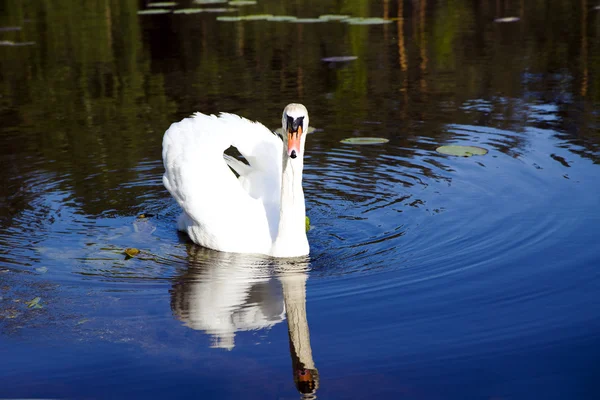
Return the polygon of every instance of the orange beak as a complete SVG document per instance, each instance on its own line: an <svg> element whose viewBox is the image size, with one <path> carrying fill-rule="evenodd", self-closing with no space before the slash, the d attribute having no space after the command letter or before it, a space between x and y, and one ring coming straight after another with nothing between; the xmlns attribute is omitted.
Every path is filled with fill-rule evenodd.
<svg viewBox="0 0 600 400"><path fill-rule="evenodd" d="M301 125L297 127L297 131L294 131L290 128L288 131L288 155L292 158L296 158L300 153L300 147L301 137L303 132Z"/></svg>

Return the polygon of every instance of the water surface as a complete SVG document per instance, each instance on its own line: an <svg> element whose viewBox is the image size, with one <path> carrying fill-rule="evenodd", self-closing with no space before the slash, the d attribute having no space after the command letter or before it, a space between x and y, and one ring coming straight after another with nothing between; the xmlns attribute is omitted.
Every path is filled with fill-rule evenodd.
<svg viewBox="0 0 600 400"><path fill-rule="evenodd" d="M2 6L0 25L0 301L0 398L300 398L300 392L327 399L383 398L430 399L593 399L600 395L597 385L600 329L600 212L600 13L592 2L446 1L260 2L240 7L226 15L275 14L311 18L326 14L387 18L391 24L360 26L337 21L313 24L267 21L220 22L217 13L139 15L146 2L110 1L76 6L70 2L9 1ZM283 107L294 100L306 104L316 131L307 138L304 185L310 222L310 257L292 262L254 256L217 253L194 245L174 230L179 208L162 186L161 139L169 124L195 112L234 112L277 129ZM487 155L464 158L438 154L436 147L447 144L475 145L488 149ZM388 143L362 146L341 143L342 138L366 136L388 138ZM129 260L122 251L132 246L142 252ZM342 56L358 57L342 63L322 59ZM184 1L174 9L200 6ZM505 17L518 17L515 22L494 22Z"/></svg>

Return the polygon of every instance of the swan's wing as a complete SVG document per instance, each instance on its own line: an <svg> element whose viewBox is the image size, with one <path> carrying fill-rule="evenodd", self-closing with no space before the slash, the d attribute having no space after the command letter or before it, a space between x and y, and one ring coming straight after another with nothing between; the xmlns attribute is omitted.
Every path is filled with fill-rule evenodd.
<svg viewBox="0 0 600 400"><path fill-rule="evenodd" d="M234 159L227 159L227 163L240 175L239 179L243 187L252 197L261 199L265 205L276 205L279 214L280 194L283 144L282 140L262 124L253 122L233 114L221 113L219 119L233 131L232 138L232 143L249 163L250 167Z"/></svg>
<svg viewBox="0 0 600 400"><path fill-rule="evenodd" d="M231 114L222 114L218 117L197 113L190 117L171 125L163 137L164 185L196 226L200 227L203 237L195 240L206 246L226 251L237 251L230 247L244 243L258 251L259 242L265 246L272 244L271 208L270 204L280 193L282 143L266 127ZM250 163L238 180L224 159L223 152L231 146L235 146Z"/></svg>

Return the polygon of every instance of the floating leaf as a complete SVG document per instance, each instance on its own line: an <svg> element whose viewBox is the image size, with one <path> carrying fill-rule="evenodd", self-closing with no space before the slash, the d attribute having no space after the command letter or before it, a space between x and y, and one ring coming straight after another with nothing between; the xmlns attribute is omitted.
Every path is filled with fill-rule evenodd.
<svg viewBox="0 0 600 400"><path fill-rule="evenodd" d="M188 9L179 9L174 11L173 13L176 14L187 14L208 13L215 13L232 12L237 11L236 9L232 8L192 8Z"/></svg>
<svg viewBox="0 0 600 400"><path fill-rule="evenodd" d="M242 20L249 21L267 20L274 16L271 14L258 14L254 15L247 15L242 17Z"/></svg>
<svg viewBox="0 0 600 400"><path fill-rule="evenodd" d="M317 129L311 126L309 126L306 132L308 134L314 133ZM283 135L283 128L281 127L274 130L274 132L280 136Z"/></svg>
<svg viewBox="0 0 600 400"><path fill-rule="evenodd" d="M167 7L173 7L177 5L177 3L175 2L158 2L156 3L150 3L146 5L149 7L154 7L158 8Z"/></svg>
<svg viewBox="0 0 600 400"><path fill-rule="evenodd" d="M323 19L331 21L348 19L351 17L348 15L342 15L330 14L326 14L328 15L323 15L319 16L319 19Z"/></svg>
<svg viewBox="0 0 600 400"><path fill-rule="evenodd" d="M153 15L170 13L171 11L172 10L162 9L149 9L147 10L141 10L136 13L139 15Z"/></svg>
<svg viewBox="0 0 600 400"><path fill-rule="evenodd" d="M298 18L289 22L296 23L320 23L329 22L329 21L325 19L315 18Z"/></svg>
<svg viewBox="0 0 600 400"><path fill-rule="evenodd" d="M520 18L518 17L506 17L502 18L498 18L494 19L494 22L499 23L507 23L516 22L520 20Z"/></svg>
<svg viewBox="0 0 600 400"><path fill-rule="evenodd" d="M126 255L127 256L130 258L134 257L140 253L140 252L141 251L136 248L126 248L124 252Z"/></svg>
<svg viewBox="0 0 600 400"><path fill-rule="evenodd" d="M36 271L42 274L46 273L48 270L48 268L46 267L38 267L40 268L35 268Z"/></svg>
<svg viewBox="0 0 600 400"><path fill-rule="evenodd" d="M7 40L3 40L1 41L0 42L0 46L12 46L10 47L26 46L34 45L37 43L33 42L15 42Z"/></svg>
<svg viewBox="0 0 600 400"><path fill-rule="evenodd" d="M392 22L391 20L380 18L349 18L341 21L352 25L374 25L387 24Z"/></svg>
<svg viewBox="0 0 600 400"><path fill-rule="evenodd" d="M389 142L389 139L376 137L351 137L353 138L348 138L341 140L341 143L348 144L368 145L369 144L380 144Z"/></svg>
<svg viewBox="0 0 600 400"><path fill-rule="evenodd" d="M36 309L44 307L40 304L39 304L41 300L41 297L37 297L27 302L26 303L28 307L28 308L32 308Z"/></svg>
<svg viewBox="0 0 600 400"><path fill-rule="evenodd" d="M437 152L443 154L462 157L469 157L475 155L484 155L488 153L488 150L480 147L471 146L455 145L448 145L444 146L441 146L436 149Z"/></svg>
<svg viewBox="0 0 600 400"><path fill-rule="evenodd" d="M306 232L308 232L310 228L310 220L308 216L305 216L305 226Z"/></svg>
<svg viewBox="0 0 600 400"><path fill-rule="evenodd" d="M297 19L297 17L293 16L279 15L277 16L272 16L266 20L276 22L289 22L293 21Z"/></svg>
<svg viewBox="0 0 600 400"><path fill-rule="evenodd" d="M256 5L257 3L257 2L252 0L235 0L229 2L229 5L233 6L237 6Z"/></svg>
<svg viewBox="0 0 600 400"><path fill-rule="evenodd" d="M79 320L76 324L76 326L82 325L83 324L89 321L89 319L81 319L83 320Z"/></svg>
<svg viewBox="0 0 600 400"><path fill-rule="evenodd" d="M325 62L334 63L349 62L358 59L358 57L356 56L334 56L332 57L328 57L324 58L323 57L321 61Z"/></svg>
<svg viewBox="0 0 600 400"><path fill-rule="evenodd" d="M244 19L241 17L236 17L224 16L220 16L216 18L217 21L226 22L236 22L241 21Z"/></svg>

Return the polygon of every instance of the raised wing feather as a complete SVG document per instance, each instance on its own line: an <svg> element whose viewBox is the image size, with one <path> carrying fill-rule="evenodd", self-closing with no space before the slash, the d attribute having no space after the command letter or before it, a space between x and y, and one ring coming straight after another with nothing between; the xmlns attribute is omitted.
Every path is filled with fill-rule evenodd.
<svg viewBox="0 0 600 400"><path fill-rule="evenodd" d="M184 211L179 228L186 231L194 241L207 247L223 251L244 252L268 252L273 242L278 216L273 210L278 204L280 192L282 143L266 127L231 114L222 114L218 117L198 113L170 126L163 139L163 159L165 170L163 183ZM234 145L250 163L250 167L237 179L223 157L223 151Z"/></svg>

